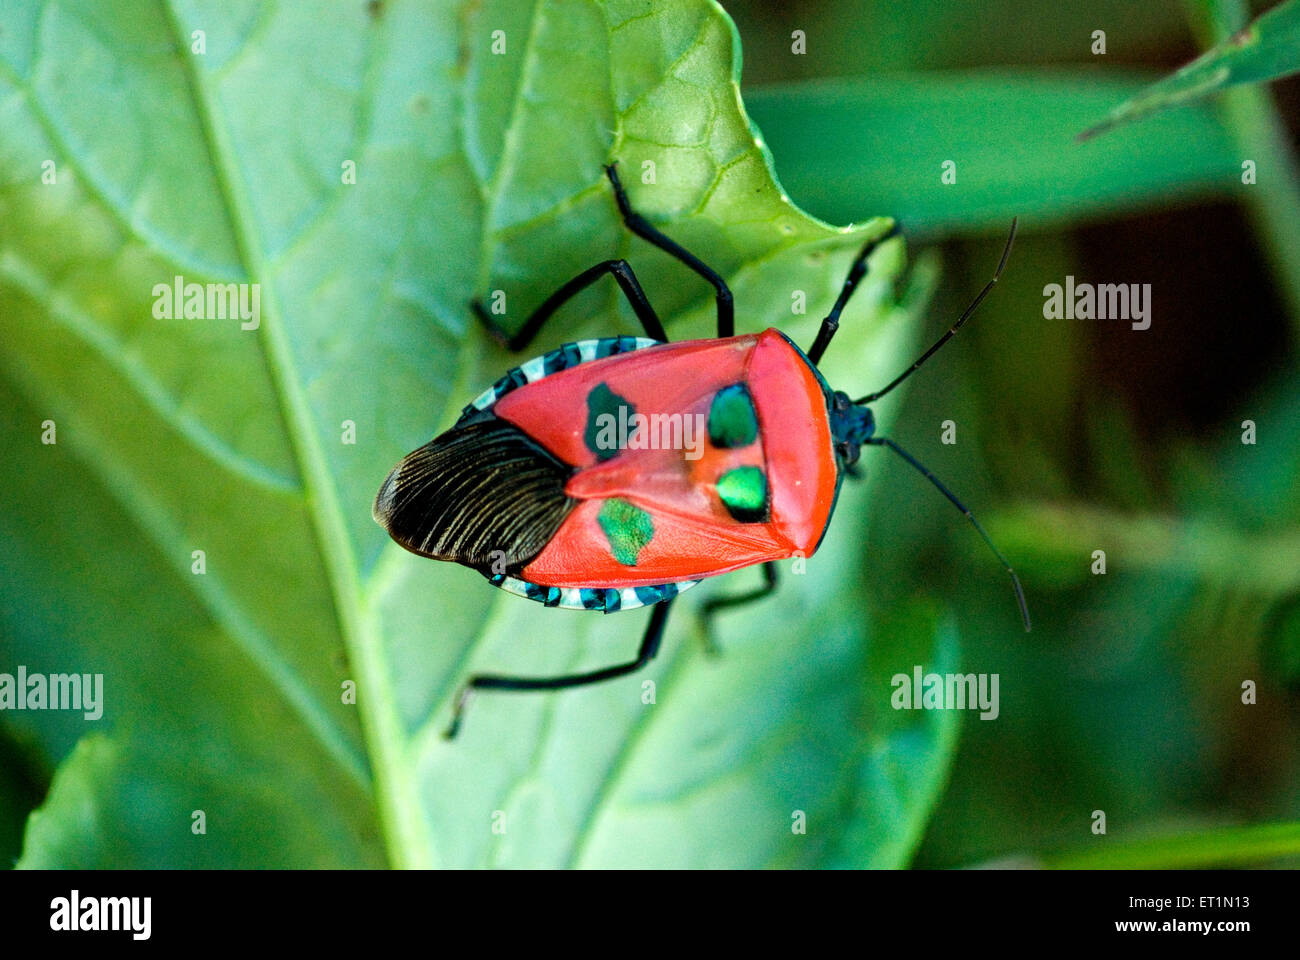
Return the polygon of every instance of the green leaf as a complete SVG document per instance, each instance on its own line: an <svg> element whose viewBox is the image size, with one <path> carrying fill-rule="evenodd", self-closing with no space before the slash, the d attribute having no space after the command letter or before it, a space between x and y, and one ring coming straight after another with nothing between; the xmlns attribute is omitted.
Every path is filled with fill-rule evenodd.
<svg viewBox="0 0 1300 960"><path fill-rule="evenodd" d="M163 865L192 868L327 868L365 862L374 855L366 849L377 841L372 825L360 818L345 829L333 828L330 808L338 804L325 781L313 797L296 797L288 804L282 776L251 776L250 767L259 759L250 750L227 769L193 760L187 754L197 746L188 732L152 730L146 735L128 728L110 738L99 733L87 734L60 766L43 805L28 820L21 867L39 869L149 869Z"/></svg>
<svg viewBox="0 0 1300 960"><path fill-rule="evenodd" d="M512 326L564 280L598 260L628 256L675 337L708 333L712 289L622 228L601 165L617 159L635 205L730 279L743 331L778 324L807 344L860 244L890 228L882 218L842 231L807 217L788 201L738 97L739 44L728 17L712 2L354 3L77 2L9 4L0 44L0 399L14 505L0 514L0 660L37 670L103 672L106 706L100 721L55 711L5 715L58 771L48 802L28 823L25 866L706 865L813 864L831 858L897 865L907 857L948 761L948 740L861 726L873 711L863 555L865 488L846 489L822 552L771 601L719 618L722 661L705 660L694 640L692 600L683 599L659 660L643 675L562 695L478 697L456 742L441 739L453 693L472 669L554 675L629 658L646 618L549 611L489 588L475 572L406 554L369 518L372 497L392 463L451 421L462 404L517 360L492 347L470 318L468 300L502 290ZM918 269L896 303L901 243L878 252L825 365L831 381L862 389L901 369L934 275ZM261 321L155 317L155 285L185 282L259 283ZM605 280L564 309L537 349L580 336L637 330L613 283ZM885 803L903 841L850 831L843 809L875 819ZM888 760L889 780L923 785L887 793L862 772ZM751 572L694 593L743 589ZM790 830L796 808L814 825L805 836ZM45 420L57 425L57 445L39 442Z"/></svg>
<svg viewBox="0 0 1300 960"><path fill-rule="evenodd" d="M1078 139L1085 140L1170 107L1186 104L1240 84L1266 82L1284 77L1300 71L1300 0L1284 0L1240 30L1174 73L1146 87L1112 109L1105 120L1079 134Z"/></svg>
<svg viewBox="0 0 1300 960"><path fill-rule="evenodd" d="M957 745L962 715L956 710L921 711L897 710L889 706L896 689L890 681L899 674L911 677L917 665L926 673L950 674L958 670L958 646L955 628L924 603L908 602L893 609L878 631L870 652L868 678L871 687L868 702L876 707L862 730L869 744L860 764L858 790L851 796L844 835L826 865L846 868L893 867L911 862L930 814L946 786L950 763Z"/></svg>
<svg viewBox="0 0 1300 960"><path fill-rule="evenodd" d="M899 219L909 235L1005 229L1014 215L1032 229L1207 194L1222 193L1240 184L1240 157L1211 110L1204 106L1155 118L1147 128L1084 144L1073 142L1074 131L1107 104L1142 86L1150 74L1114 69L1103 76L1058 70L1007 69L891 75L777 85L746 90L746 103L781 162L782 178L792 196L820 217L849 219L886 209ZM941 180L946 160L955 163L955 184Z"/></svg>

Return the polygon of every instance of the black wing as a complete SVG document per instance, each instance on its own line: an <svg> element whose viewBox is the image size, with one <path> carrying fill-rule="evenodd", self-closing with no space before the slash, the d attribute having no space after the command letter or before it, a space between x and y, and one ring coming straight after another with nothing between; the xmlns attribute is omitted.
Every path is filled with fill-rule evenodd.
<svg viewBox="0 0 1300 960"><path fill-rule="evenodd" d="M437 559L455 561L482 570L516 572L543 549L576 503L563 489L573 471L513 424L488 413L457 425L406 456L387 477L376 498L372 515L400 545L415 553Z"/></svg>

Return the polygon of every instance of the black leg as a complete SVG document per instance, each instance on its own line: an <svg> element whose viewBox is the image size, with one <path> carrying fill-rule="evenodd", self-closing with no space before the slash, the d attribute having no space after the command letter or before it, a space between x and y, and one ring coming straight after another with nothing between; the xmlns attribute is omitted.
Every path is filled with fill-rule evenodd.
<svg viewBox="0 0 1300 960"><path fill-rule="evenodd" d="M856 289L859 282L867 271L867 258L885 241L901 234L901 227L896 223L889 232L881 237L867 242L862 248L853 262L847 275L841 290L829 314L823 320L817 336L812 346L807 352L808 358L814 365L818 364L838 329L840 315Z"/></svg>
<svg viewBox="0 0 1300 960"><path fill-rule="evenodd" d="M865 443L891 449L922 474L955 506L964 514L1003 566L1011 579L1026 632L1031 631L1031 622L1022 586L1016 573L968 508L929 470L893 440L882 437L868 438Z"/></svg>
<svg viewBox="0 0 1300 960"><path fill-rule="evenodd" d="M764 585L747 592L730 596L712 597L701 605L701 617L704 634L706 652L712 655L720 654L720 649L713 638L712 625L713 618L718 611L755 602L774 592L778 583L778 572L776 562L770 561L763 564Z"/></svg>
<svg viewBox="0 0 1300 960"><path fill-rule="evenodd" d="M855 404L863 405L871 403L895 389L952 338L974 313L999 280L1008 260L1016 235L1018 224L1018 218L1013 218L1008 237L1001 258L992 278L990 279L952 327L908 368L883 388L868 395L855 400Z"/></svg>
<svg viewBox="0 0 1300 960"><path fill-rule="evenodd" d="M458 693L454 707L453 718L445 735L449 739L455 737L459 730L466 705L475 690L493 690L507 692L547 691L589 685L633 673L641 668L657 655L673 598L658 604L654 607L636 658L630 662L585 673L543 678L514 677L493 675L478 675L471 677Z"/></svg>
<svg viewBox="0 0 1300 960"><path fill-rule="evenodd" d="M624 259L604 261L584 271L560 287L528 317L519 331L512 335L503 330L487 312L480 301L472 301L471 307L492 336L501 344L512 351L520 351L530 344L545 323L563 303L606 274L614 276L645 330L647 337L667 343L663 326L630 266Z"/></svg>
<svg viewBox="0 0 1300 960"><path fill-rule="evenodd" d="M631 207L614 165L605 168L614 190L619 209L629 230L674 257L715 287L717 308L717 336L720 338L734 336L734 304L732 294L722 277L695 256L659 231Z"/></svg>

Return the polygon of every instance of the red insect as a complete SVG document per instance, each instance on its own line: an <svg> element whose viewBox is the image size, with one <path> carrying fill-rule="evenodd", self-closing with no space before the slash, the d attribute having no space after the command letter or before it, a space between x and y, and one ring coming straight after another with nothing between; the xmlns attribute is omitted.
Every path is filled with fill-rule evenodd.
<svg viewBox="0 0 1300 960"><path fill-rule="evenodd" d="M669 344L660 322L626 260L603 261L564 285L535 311L512 338L501 333L478 303L474 308L488 328L511 349L523 349L564 301L608 273L617 280L648 335L571 342L514 368L465 408L455 426L405 457L391 472L377 495L373 515L399 544L420 555L469 565L501 588L553 607L611 612L656 604L636 660L589 673L546 678L474 676L459 696L449 735L455 735L467 696L474 689L547 690L598 682L635 671L656 655L672 599L701 579L762 562L766 585L748 594L711 599L703 605L706 618L724 607L759 599L776 588L776 560L813 555L828 526L840 485L865 444L890 447L923 473L970 519L1011 576L1026 628L1030 624L1019 580L972 515L943 484L891 439L876 436L869 403L896 387L957 332L996 282L1009 255L1015 224L994 277L951 329L910 367L881 391L856 400L829 387L817 367L873 251L898 230L867 243L854 261L840 294L807 354L777 329L735 337L732 295L720 276L633 212L612 166L607 170L624 221L633 232L668 252L710 282L717 292L718 338Z"/></svg>

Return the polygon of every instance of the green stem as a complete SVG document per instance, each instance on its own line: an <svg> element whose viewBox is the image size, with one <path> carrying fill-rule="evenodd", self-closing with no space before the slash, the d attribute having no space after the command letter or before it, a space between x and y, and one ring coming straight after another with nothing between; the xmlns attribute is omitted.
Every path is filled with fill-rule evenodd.
<svg viewBox="0 0 1300 960"><path fill-rule="evenodd" d="M1203 867L1265 862L1300 855L1300 823L1287 822L1234 827L1221 827L1133 840L1114 840L1100 835L1084 848L1042 858L1043 866L1053 869L1158 869Z"/></svg>
<svg viewBox="0 0 1300 960"><path fill-rule="evenodd" d="M1289 144L1286 128L1277 111L1268 87L1259 84L1241 86L1224 92L1219 105L1225 127L1241 152L1241 160L1255 161L1257 183L1243 186L1246 205L1260 238L1270 265L1289 304L1292 321L1300 332L1300 164ZM1249 19L1249 9L1239 0L1188 0L1185 5L1190 26L1206 47L1222 41L1245 26Z"/></svg>
<svg viewBox="0 0 1300 960"><path fill-rule="evenodd" d="M1187 578L1240 587L1269 596L1286 596L1300 588L1300 530L1293 529L1249 534L1213 519L1183 519L1157 514L1132 514L1078 504L1024 503L990 518L990 530L1011 554L1036 559L1021 564L1023 573L1038 569L1044 578L1055 573L1061 581L1079 581L1089 576L1093 550L1104 550L1109 568L1164 572Z"/></svg>

